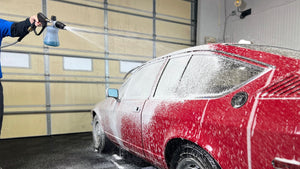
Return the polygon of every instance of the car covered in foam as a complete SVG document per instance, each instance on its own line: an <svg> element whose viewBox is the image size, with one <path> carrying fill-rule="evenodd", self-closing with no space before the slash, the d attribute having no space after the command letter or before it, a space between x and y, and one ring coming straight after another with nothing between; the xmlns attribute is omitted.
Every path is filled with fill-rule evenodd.
<svg viewBox="0 0 300 169"><path fill-rule="evenodd" d="M232 44L211 44L181 50L149 61L135 69L119 89L107 88L107 96L105 100L96 105L92 111L94 148L101 152L106 149L108 140L120 147L150 162L159 168L184 169L220 169L247 168L251 169L296 168L300 168L300 52L283 48L268 46Z"/></svg>

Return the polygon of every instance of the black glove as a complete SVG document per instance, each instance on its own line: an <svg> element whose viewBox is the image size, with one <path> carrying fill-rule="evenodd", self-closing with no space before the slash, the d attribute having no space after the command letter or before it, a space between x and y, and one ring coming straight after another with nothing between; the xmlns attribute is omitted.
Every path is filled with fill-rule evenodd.
<svg viewBox="0 0 300 169"><path fill-rule="evenodd" d="M29 32L28 29L31 25L31 24L28 17L26 20L19 22L14 22L11 27L11 36L14 37L22 37L26 36Z"/></svg>

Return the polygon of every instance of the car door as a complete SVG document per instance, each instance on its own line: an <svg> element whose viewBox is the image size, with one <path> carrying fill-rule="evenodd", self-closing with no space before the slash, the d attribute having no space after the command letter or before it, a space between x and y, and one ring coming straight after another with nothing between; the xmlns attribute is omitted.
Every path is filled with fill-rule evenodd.
<svg viewBox="0 0 300 169"><path fill-rule="evenodd" d="M164 148L164 144L167 136L170 129L173 125L178 125L178 123L172 124L171 121L175 118L172 110L176 109L182 104L182 100L178 99L178 98L175 94L176 89L181 77L190 58L191 54L178 54L180 55L173 56L173 58L168 61L162 73L153 96L148 99L145 104L142 116L142 126L143 142L145 151L145 155L148 160L159 161L163 159Z"/></svg>
<svg viewBox="0 0 300 169"><path fill-rule="evenodd" d="M116 117L115 128L120 131L116 139L122 142L124 148L140 155L144 155L142 147L142 137L141 126L142 128L141 120L141 116L143 108L145 101L149 96L158 77L158 74L161 70L163 64L163 60L150 63L143 66L133 73L130 78L129 85L117 104L116 108L114 113Z"/></svg>

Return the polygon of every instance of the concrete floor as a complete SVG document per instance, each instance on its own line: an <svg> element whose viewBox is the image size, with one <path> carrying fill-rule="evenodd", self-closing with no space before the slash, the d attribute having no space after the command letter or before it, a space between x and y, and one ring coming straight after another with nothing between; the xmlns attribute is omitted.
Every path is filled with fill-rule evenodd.
<svg viewBox="0 0 300 169"><path fill-rule="evenodd" d="M8 139L0 140L0 169L72 169L116 169L120 168L125 169L155 169L154 167L142 160L128 153L124 152L120 153L120 150L116 148L110 153L104 154L95 153L92 148L92 133L80 133L78 134L63 135L17 139Z"/></svg>

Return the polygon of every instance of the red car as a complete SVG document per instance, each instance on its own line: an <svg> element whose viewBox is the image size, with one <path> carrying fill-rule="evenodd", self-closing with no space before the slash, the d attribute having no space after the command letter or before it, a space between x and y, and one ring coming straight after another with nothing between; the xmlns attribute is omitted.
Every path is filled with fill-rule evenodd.
<svg viewBox="0 0 300 169"><path fill-rule="evenodd" d="M133 153L160 168L181 169L247 169L300 168L300 52L277 47L254 45L228 44L211 44L181 50L149 61L136 69L119 89L108 89L106 99L98 104L92 111L93 121L93 135L94 147L101 152L105 147L108 139L120 147Z"/></svg>

